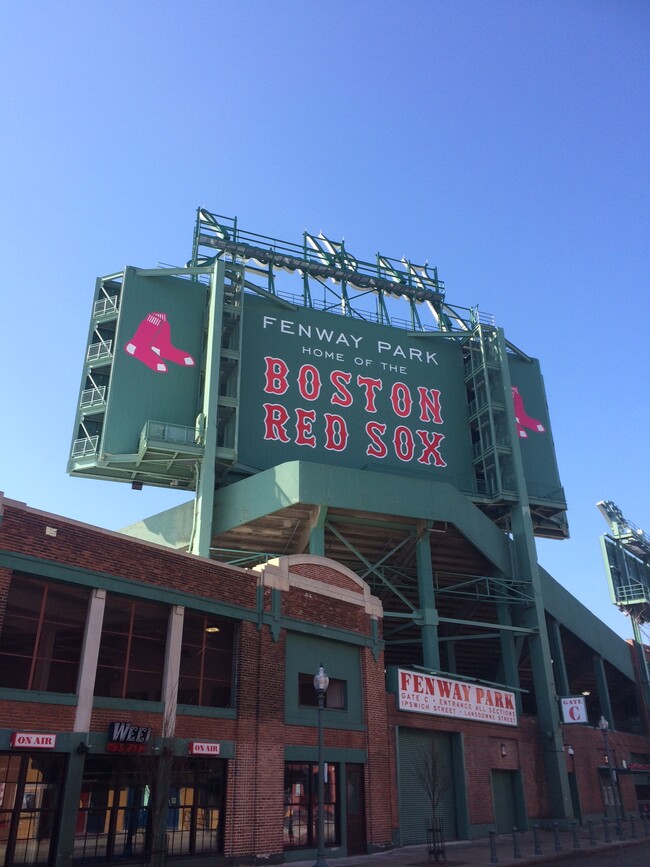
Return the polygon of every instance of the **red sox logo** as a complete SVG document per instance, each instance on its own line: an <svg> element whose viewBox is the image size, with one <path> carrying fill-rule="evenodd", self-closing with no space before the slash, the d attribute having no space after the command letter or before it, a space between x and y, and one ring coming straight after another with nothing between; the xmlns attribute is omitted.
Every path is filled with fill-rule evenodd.
<svg viewBox="0 0 650 867"><path fill-rule="evenodd" d="M133 337L124 347L127 353L137 359L155 372L166 373L168 369L164 362L168 361L183 366L195 366L194 358L184 351L173 346L171 339L171 328L165 313L157 312L152 312L141 321Z"/></svg>

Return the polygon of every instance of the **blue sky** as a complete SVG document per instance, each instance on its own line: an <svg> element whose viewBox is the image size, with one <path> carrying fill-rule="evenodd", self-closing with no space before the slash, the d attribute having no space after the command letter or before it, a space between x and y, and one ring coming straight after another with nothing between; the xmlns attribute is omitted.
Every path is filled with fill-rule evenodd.
<svg viewBox="0 0 650 867"><path fill-rule="evenodd" d="M68 478L66 470L95 278L129 264L145 267L188 260L197 206L235 217L249 230L299 242L304 229L340 240L359 258L371 260L376 252L437 265L449 302L490 312L512 342L541 360L561 475L569 503L570 541L539 543L540 563L621 635L631 635L629 621L610 604L598 538L608 528L594 504L612 498L630 520L649 529L648 410L650 229L650 5L644 0L484 0L277 2L112 2L7 0L0 10L0 247L3 289L0 295L0 491L31 506L115 529L187 499L169 492Z"/></svg>

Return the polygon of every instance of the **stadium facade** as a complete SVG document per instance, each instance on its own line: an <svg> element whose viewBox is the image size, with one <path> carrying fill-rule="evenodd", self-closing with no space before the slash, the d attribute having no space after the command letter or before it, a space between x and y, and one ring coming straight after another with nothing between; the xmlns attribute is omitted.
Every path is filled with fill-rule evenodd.
<svg viewBox="0 0 650 867"><path fill-rule="evenodd" d="M566 511L539 362L511 343L487 315L450 305L436 269L378 255L373 263L358 260L340 243L306 233L299 246L242 230L236 222L199 209L191 261L184 268L128 269L97 280L69 464L73 475L192 491L193 500L113 534L4 499L0 521L0 865L220 859L225 863L283 862L311 857L316 849L318 807L317 702L312 678L322 663L330 678L325 711L323 827L328 858L422 841L433 808L448 837L469 838L543 821L623 817L650 802L650 739L637 655L538 565L535 537L567 538Z"/></svg>

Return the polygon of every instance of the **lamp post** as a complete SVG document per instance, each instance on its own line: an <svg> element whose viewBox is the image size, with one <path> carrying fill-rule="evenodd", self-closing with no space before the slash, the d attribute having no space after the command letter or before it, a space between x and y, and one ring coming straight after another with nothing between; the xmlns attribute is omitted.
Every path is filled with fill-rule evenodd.
<svg viewBox="0 0 650 867"><path fill-rule="evenodd" d="M314 867L328 867L325 857L324 846L324 779L323 756L323 724L322 715L326 693L329 683L329 678L321 664L318 671L313 680L318 699L318 766L317 779L318 789L317 822L318 844L317 858Z"/></svg>
<svg viewBox="0 0 650 867"><path fill-rule="evenodd" d="M611 758L609 747L608 736L609 724L606 718L601 715L598 724L598 728L603 734L606 762L608 766L613 802L615 817L615 821L618 822L619 816L617 791L616 782L616 773Z"/></svg>

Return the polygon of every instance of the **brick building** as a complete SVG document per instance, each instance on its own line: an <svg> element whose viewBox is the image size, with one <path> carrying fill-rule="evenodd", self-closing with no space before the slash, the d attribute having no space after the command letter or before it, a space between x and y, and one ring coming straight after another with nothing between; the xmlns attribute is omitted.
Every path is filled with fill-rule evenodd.
<svg viewBox="0 0 650 867"><path fill-rule="evenodd" d="M155 861L284 862L314 856L320 783L328 857L421 842L434 811L448 837L471 838L537 821L581 821L606 812L615 820L650 803L650 744L639 673L631 649L547 574L537 562L536 538L566 539L568 526L540 363L509 342L489 314L449 305L436 268L378 255L372 263L355 258L342 243L306 233L299 245L243 230L237 220L199 209L187 268L126 269L97 279L67 470L76 476L186 491L194 499L114 534L2 500L0 519L0 866ZM322 662L328 674L323 775L318 776L318 710L313 678Z"/></svg>
<svg viewBox="0 0 650 867"><path fill-rule="evenodd" d="M167 858L190 864L210 859L230 863L277 863L310 856L315 848L316 707L312 675L323 661L331 678L325 713L325 829L328 857L421 841L430 810L418 771L433 754L440 783L438 810L449 836L472 837L513 818L519 824L553 818L543 755L548 739L533 714L518 714L514 725L402 709L398 675L425 694L423 669L385 668L382 604L349 568L317 555L291 555L252 569L235 568L37 511L4 497L0 503L0 859L1 865L141 862L147 854L165 849ZM605 755L601 732L584 725L564 726L565 762L576 815L583 819L607 809L635 813L646 796L645 769L650 762L650 740L644 735L612 730ZM464 685L468 694L470 679L437 678L437 687ZM609 678L620 695L622 671ZM626 643L606 635L618 652ZM617 768L614 792L610 767ZM620 724L631 729L629 715Z"/></svg>

